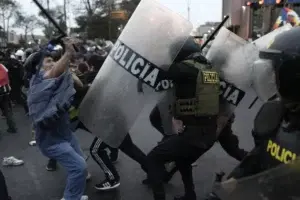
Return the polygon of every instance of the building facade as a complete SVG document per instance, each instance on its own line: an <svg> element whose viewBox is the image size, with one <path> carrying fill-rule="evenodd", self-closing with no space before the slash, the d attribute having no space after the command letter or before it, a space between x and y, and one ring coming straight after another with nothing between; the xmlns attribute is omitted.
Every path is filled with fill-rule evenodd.
<svg viewBox="0 0 300 200"><path fill-rule="evenodd" d="M269 33L272 29L283 7L287 7L294 10L300 17L300 0L223 0L223 15L229 15L230 17L228 21L225 26L229 28L234 32L241 37L245 39L249 39L250 38L255 39L260 36Z"/></svg>
<svg viewBox="0 0 300 200"><path fill-rule="evenodd" d="M225 25L225 26L229 28L234 32L241 37L245 39L247 39L252 36L251 35L251 21L252 23L251 14L251 8L246 6L247 0L223 0L222 3L223 3L222 10L223 16L227 15L231 16Z"/></svg>
<svg viewBox="0 0 300 200"><path fill-rule="evenodd" d="M252 30L253 32L257 32L262 35L272 31L274 25L277 19L280 15L280 13L283 7L287 7L293 10L300 16L300 0L261 0L261 4L257 7L252 7L253 18L254 20ZM255 23L255 21L261 20L261 23Z"/></svg>

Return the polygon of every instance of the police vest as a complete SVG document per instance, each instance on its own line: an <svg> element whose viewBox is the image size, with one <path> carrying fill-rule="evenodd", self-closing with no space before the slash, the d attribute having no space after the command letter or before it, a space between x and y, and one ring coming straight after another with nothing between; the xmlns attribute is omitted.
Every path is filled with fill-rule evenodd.
<svg viewBox="0 0 300 200"><path fill-rule="evenodd" d="M79 109L78 109L73 106L72 105L68 112L69 114L70 121L72 122L78 119Z"/></svg>
<svg viewBox="0 0 300 200"><path fill-rule="evenodd" d="M177 117L184 116L193 116L197 117L208 116L216 116L219 112L219 102L220 84L219 77L218 73L209 66L210 65L200 63L193 60L187 60L182 63L191 67L196 68L196 71L198 71L198 74L189 76L187 82L175 84L175 94L176 98L175 107L175 114Z"/></svg>
<svg viewBox="0 0 300 200"><path fill-rule="evenodd" d="M287 164L293 162L300 154L300 130L291 131L287 131L286 126L287 122L283 118L285 111L280 101L275 101L271 102L264 104L256 117L254 125L254 136L260 140L259 144L261 152L260 159L261 166L262 170L272 169L280 164Z"/></svg>
<svg viewBox="0 0 300 200"><path fill-rule="evenodd" d="M0 64L0 96L3 95L4 95L9 93L11 89L9 85L9 81L8 70L6 69L4 65Z"/></svg>

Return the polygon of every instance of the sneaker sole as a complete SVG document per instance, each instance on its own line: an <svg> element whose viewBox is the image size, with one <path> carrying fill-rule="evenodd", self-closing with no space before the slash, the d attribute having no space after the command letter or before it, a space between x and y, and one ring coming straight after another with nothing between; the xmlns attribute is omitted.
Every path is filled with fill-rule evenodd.
<svg viewBox="0 0 300 200"><path fill-rule="evenodd" d="M18 164L10 164L2 163L3 166L19 166L24 165L24 163Z"/></svg>
<svg viewBox="0 0 300 200"><path fill-rule="evenodd" d="M46 170L49 171L56 171L58 169L54 169L48 168L46 166Z"/></svg>
<svg viewBox="0 0 300 200"><path fill-rule="evenodd" d="M120 183L116 184L113 186L109 188L101 188L93 187L97 190L102 191L112 190L115 189L120 186Z"/></svg>

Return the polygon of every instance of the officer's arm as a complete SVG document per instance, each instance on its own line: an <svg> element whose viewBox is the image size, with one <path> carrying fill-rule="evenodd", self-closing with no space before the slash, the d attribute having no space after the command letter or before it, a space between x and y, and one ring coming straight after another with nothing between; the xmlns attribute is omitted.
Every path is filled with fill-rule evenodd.
<svg viewBox="0 0 300 200"><path fill-rule="evenodd" d="M273 101L263 104L254 121L254 127L252 131L252 135L254 139L255 145L258 146L264 141L273 136L276 132L282 121L285 111L284 107L282 105L279 101Z"/></svg>
<svg viewBox="0 0 300 200"><path fill-rule="evenodd" d="M169 69L168 72L165 73L165 79L172 80L176 83L180 82L181 78L182 80L183 73L183 69L185 66L184 64L178 63L176 64L172 64Z"/></svg>
<svg viewBox="0 0 300 200"><path fill-rule="evenodd" d="M229 174L228 179L232 178L237 179L244 177L250 176L258 173L261 171L260 158L262 150L260 145L259 147L255 147L243 160L233 171Z"/></svg>
<svg viewBox="0 0 300 200"><path fill-rule="evenodd" d="M249 153L243 149L242 150L239 146L239 141L238 137L234 134L233 133L232 129L232 125L234 121L234 114L228 121L226 125L221 132L218 138L219 142L222 147L226 152L228 154L232 157L239 161L241 161L245 158L244 157Z"/></svg>

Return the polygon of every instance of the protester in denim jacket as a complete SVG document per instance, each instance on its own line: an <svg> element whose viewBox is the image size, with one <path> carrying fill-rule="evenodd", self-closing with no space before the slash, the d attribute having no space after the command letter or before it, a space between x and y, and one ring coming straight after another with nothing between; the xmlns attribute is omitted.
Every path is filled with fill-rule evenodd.
<svg viewBox="0 0 300 200"><path fill-rule="evenodd" d="M73 47L75 40L69 39L65 39L64 42L65 48L65 52L61 59L54 63L52 57L43 57L41 70L38 70L31 79L30 86L28 93L28 99L29 115L33 122L33 124L36 134L36 142L42 153L49 158L57 160L66 170L68 174L66 187L63 196L63 200L86 200L89 198L83 195L85 189L87 170L86 171L87 166L78 142L71 130L68 110L71 106L71 102L75 93L72 76L68 69L70 59L74 55L75 51Z"/></svg>

